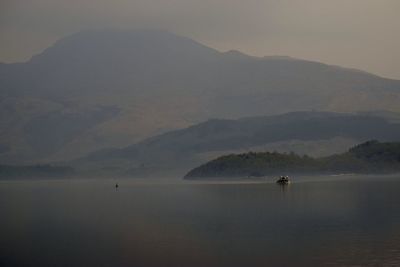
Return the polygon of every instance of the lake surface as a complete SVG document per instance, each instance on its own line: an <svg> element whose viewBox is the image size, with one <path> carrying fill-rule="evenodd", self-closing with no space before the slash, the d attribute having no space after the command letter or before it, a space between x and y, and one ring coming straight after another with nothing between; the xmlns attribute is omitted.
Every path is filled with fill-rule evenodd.
<svg viewBox="0 0 400 267"><path fill-rule="evenodd" d="M230 266L400 266L400 176L380 177L379 176L300 180L284 187L271 183L209 183L187 182L155 183L133 180L118 180L120 187L116 190L114 180L5 181L0 181L0 266L163 266L201 267Z"/></svg>

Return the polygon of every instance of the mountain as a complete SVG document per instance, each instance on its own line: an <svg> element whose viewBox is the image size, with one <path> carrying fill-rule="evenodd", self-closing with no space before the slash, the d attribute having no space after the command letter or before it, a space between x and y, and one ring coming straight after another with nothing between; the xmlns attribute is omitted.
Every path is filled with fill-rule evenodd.
<svg viewBox="0 0 400 267"><path fill-rule="evenodd" d="M0 64L0 163L28 163L71 159L102 148L111 147L122 147L171 130L182 128L213 118L235 119L248 116L270 115L302 110L315 110L341 112L351 112L380 110L390 112L400 112L400 81L387 79L361 71L286 57L252 57L236 51L220 52L190 39L164 31L150 30L127 31L119 30L82 31L62 39L27 62L12 64Z"/></svg>
<svg viewBox="0 0 400 267"><path fill-rule="evenodd" d="M300 156L293 153L289 154L273 153L268 152L258 153L235 154L220 157L196 168L187 173L185 179L223 178L231 178L238 177L247 178L257 176L261 176L285 174L317 174L368 173L393 173L400 172L400 142L386 143L381 143L377 141L370 141L356 146L344 153L322 158L312 158L308 156Z"/></svg>
<svg viewBox="0 0 400 267"><path fill-rule="evenodd" d="M226 154L253 151L271 151L288 152L292 151L301 154L309 154L313 156L324 156L344 152L348 147L367 140L376 139L387 141L395 141L400 139L400 124L391 122L383 118L370 115L320 112L293 112L282 115L251 117L234 120L210 120L184 129L173 131L153 137L121 149L107 149L96 152L72 163L77 170L92 170L101 169L133 176L153 175L155 173L159 173L175 175L183 175L187 170L214 158Z"/></svg>

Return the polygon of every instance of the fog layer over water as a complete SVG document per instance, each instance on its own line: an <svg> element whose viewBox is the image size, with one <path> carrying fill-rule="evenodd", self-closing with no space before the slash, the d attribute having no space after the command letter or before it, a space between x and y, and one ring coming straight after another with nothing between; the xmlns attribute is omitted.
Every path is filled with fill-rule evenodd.
<svg viewBox="0 0 400 267"><path fill-rule="evenodd" d="M116 180L77 180L0 182L0 266L7 266L320 266L333 265L394 266L400 264L400 197L398 193L400 186L400 177L355 177L341 179L297 181L284 188L273 183L147 183L130 180L119 180L119 189L114 188Z"/></svg>

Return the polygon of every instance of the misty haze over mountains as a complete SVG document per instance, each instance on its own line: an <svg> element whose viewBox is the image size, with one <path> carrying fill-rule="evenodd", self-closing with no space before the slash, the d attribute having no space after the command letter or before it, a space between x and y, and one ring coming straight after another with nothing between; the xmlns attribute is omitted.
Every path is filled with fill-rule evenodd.
<svg viewBox="0 0 400 267"><path fill-rule="evenodd" d="M82 32L66 37L26 63L10 64L0 64L0 162L14 164L66 160L82 157L101 148L128 146L156 135L195 124L213 118L234 119L253 116L280 114L295 111L313 110L335 112L353 112L383 110L393 112L400 112L400 81L382 78L365 72L285 57L268 57L260 58L248 56L237 51L221 52L198 43L193 40L167 32L150 30L132 31L105 30ZM341 134L327 136L322 135L307 140L333 139ZM351 139L355 140L375 137L371 135ZM284 140L296 140L297 136L293 135ZM223 149L238 149L230 146ZM299 130L293 127L289 132ZM188 143L195 142L188 137Z"/></svg>
<svg viewBox="0 0 400 267"><path fill-rule="evenodd" d="M248 1L216 0L0 0L0 187L0 266L83 267L158 267L373 266L400 266L400 129L400 0L252 0Z"/></svg>

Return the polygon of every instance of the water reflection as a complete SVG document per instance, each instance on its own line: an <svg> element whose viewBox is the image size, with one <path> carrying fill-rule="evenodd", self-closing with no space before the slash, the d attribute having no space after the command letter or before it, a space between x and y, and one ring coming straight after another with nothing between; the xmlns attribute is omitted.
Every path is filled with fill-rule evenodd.
<svg viewBox="0 0 400 267"><path fill-rule="evenodd" d="M400 220L398 211L400 207L399 179L383 180L372 179L363 181L300 182L281 187L275 183L245 184L213 184L141 185L125 182L123 187L113 188L117 182L101 181L42 183L0 183L0 266L231 266L344 266L349 265L372 266L395 266L400 264Z"/></svg>
<svg viewBox="0 0 400 267"><path fill-rule="evenodd" d="M277 184L277 187L278 185L280 189L283 194L284 194L288 191L290 184Z"/></svg>

